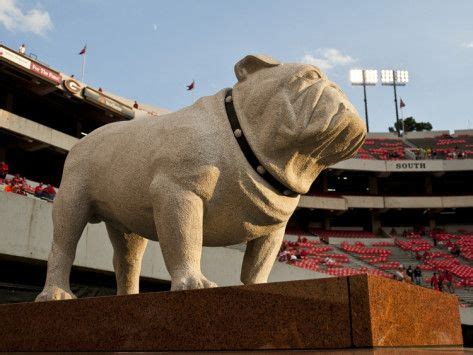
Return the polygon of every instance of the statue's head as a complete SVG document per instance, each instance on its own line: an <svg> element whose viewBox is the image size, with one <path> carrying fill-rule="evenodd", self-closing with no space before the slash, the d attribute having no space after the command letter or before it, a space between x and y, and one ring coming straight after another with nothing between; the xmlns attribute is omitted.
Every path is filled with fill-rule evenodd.
<svg viewBox="0 0 473 355"><path fill-rule="evenodd" d="M233 90L234 103L243 131L256 155L267 170L287 186L300 193L305 193L321 171L329 166L353 156L362 144L366 135L366 127L356 110L338 86L327 79L326 75L318 68L307 64L282 64L267 56L257 55L248 55L235 65L235 71L238 81Z"/></svg>

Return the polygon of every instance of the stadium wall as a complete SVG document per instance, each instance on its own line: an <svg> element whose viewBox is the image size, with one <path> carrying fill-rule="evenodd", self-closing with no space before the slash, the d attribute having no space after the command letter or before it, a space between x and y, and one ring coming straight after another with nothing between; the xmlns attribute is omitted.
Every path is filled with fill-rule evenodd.
<svg viewBox="0 0 473 355"><path fill-rule="evenodd" d="M418 131L406 132L403 136L408 139L427 138L432 138L437 137L443 135L447 135L451 134L449 130L441 130L437 131L422 131L416 132Z"/></svg>
<svg viewBox="0 0 473 355"><path fill-rule="evenodd" d="M357 242L365 243L368 245L372 245L373 243L384 242L394 243L394 239L392 238L354 238L330 237L329 240L329 244L332 245L339 246L343 243L346 242L350 244L353 244Z"/></svg>
<svg viewBox="0 0 473 355"><path fill-rule="evenodd" d="M80 140L71 136L53 129L7 111L0 109L0 127L8 131L25 136L40 142L56 147L65 151L68 151Z"/></svg>
<svg viewBox="0 0 473 355"><path fill-rule="evenodd" d="M330 166L330 169L363 171L382 172L390 173L401 172L434 172L457 171L469 171L473 170L473 159L443 160L386 160L353 159L349 159Z"/></svg>
<svg viewBox="0 0 473 355"><path fill-rule="evenodd" d="M35 198L26 197L10 193L0 192L0 254L21 257L38 260L46 260L50 250L53 232L53 228L51 216L52 204ZM97 270L113 271L112 259L113 251L106 232L104 224L87 224L78 246L74 265ZM222 286L236 285L241 284L239 280L242 260L244 254L242 250L231 248L204 248L202 263L202 270L205 275ZM143 260L141 276L162 280L171 280L165 267L160 248L159 243L150 241ZM286 264L276 262L270 276L270 281L274 282L279 281L321 278L328 276L313 271L292 267Z"/></svg>
<svg viewBox="0 0 473 355"><path fill-rule="evenodd" d="M406 196L374 196L342 195L337 197L315 196L302 196L300 201L298 207L331 210L347 210L350 208L365 208L380 209L403 208L407 209L412 208L464 208L473 207L473 196Z"/></svg>

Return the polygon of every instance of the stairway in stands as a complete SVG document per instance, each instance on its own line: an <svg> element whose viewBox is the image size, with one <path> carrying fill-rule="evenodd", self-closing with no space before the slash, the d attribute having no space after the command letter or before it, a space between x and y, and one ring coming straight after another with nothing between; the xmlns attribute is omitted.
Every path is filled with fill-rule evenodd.
<svg viewBox="0 0 473 355"><path fill-rule="evenodd" d="M344 266L354 268L366 267L370 269L375 269L377 268L356 256L358 255L351 253L347 252L342 249L336 245L332 244L329 245L334 248L334 252L348 255L349 259L349 263L344 264Z"/></svg>
<svg viewBox="0 0 473 355"><path fill-rule="evenodd" d="M418 262L413 254L409 252L405 251L400 248L396 246L392 246L394 247L382 247L384 248L391 251L390 258L390 260L397 261L398 261L406 268L410 265L414 268L420 262Z"/></svg>
<svg viewBox="0 0 473 355"><path fill-rule="evenodd" d="M459 298L461 303L466 304L473 307L473 288L464 287L462 288L455 288L455 293ZM432 246L431 252L443 252L441 253L450 252L446 248L440 245ZM430 279L433 275L433 271L427 270L423 272L424 276L423 275L424 279ZM472 263L463 257L459 256L461 257L457 257L461 264L465 264L468 265ZM432 239L425 237L421 238L432 244Z"/></svg>
<svg viewBox="0 0 473 355"><path fill-rule="evenodd" d="M391 259L401 262L406 268L411 264L414 269L417 264L418 265L422 264L422 262L417 261L414 254L411 252L402 250L402 249L396 246L394 247L384 247L392 251ZM461 288L455 288L455 294L458 297L461 304L465 304L469 306L473 306L473 289L466 287ZM423 282L422 286L430 288L430 283L429 281L432 277L434 271L426 270L422 270L423 278ZM440 252L444 253L449 251L441 246L434 247L433 243L431 238L421 237L420 239L427 241L432 247L431 252ZM408 241L410 239L399 236L392 237L395 238ZM467 264L464 258L460 258L461 264Z"/></svg>

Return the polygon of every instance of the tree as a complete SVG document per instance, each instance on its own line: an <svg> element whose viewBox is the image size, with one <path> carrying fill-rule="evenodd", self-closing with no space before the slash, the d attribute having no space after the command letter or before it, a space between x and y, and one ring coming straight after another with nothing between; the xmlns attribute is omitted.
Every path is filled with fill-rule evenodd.
<svg viewBox="0 0 473 355"><path fill-rule="evenodd" d="M392 132L402 131L406 132L419 131L431 131L433 127L431 123L429 122L416 122L416 120L412 117L408 117L403 120L396 122L395 123L394 127L389 127L389 131Z"/></svg>
<svg viewBox="0 0 473 355"><path fill-rule="evenodd" d="M416 122L415 130L418 131L431 131L432 129L433 128L431 123L427 122L418 122L417 124Z"/></svg>

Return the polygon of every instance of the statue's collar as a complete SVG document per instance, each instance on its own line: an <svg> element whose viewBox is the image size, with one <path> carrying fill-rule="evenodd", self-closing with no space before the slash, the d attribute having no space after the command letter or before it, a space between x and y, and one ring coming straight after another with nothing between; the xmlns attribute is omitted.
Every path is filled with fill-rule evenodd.
<svg viewBox="0 0 473 355"><path fill-rule="evenodd" d="M283 195L293 197L299 195L298 193L292 190L283 184L267 171L263 165L255 155L246 138L241 127L234 107L232 93L232 89L228 89L225 96L225 110L233 132L233 134L248 162L259 175L278 192Z"/></svg>

